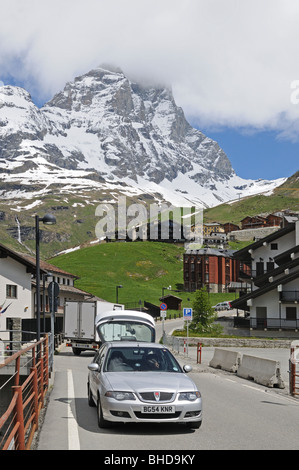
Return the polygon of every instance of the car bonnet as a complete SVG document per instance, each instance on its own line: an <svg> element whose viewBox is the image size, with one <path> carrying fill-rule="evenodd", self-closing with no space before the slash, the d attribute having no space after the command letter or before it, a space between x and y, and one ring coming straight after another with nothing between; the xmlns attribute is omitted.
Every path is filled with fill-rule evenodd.
<svg viewBox="0 0 299 470"><path fill-rule="evenodd" d="M107 372L104 374L106 379L110 383L111 390L120 391L134 391L138 393L151 390L168 391L174 392L183 391L192 391L196 389L196 387L193 381L183 373L165 372Z"/></svg>

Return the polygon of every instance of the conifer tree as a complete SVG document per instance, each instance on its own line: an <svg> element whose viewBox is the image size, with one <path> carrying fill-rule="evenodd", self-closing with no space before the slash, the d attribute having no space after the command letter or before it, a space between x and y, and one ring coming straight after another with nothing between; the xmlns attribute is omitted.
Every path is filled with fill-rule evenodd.
<svg viewBox="0 0 299 470"><path fill-rule="evenodd" d="M222 329L219 325L215 325L214 322L217 317L210 303L209 295L206 287L196 291L194 301L192 306L193 312L192 321L190 325L190 329L196 332L201 333L211 333L213 332L219 334Z"/></svg>

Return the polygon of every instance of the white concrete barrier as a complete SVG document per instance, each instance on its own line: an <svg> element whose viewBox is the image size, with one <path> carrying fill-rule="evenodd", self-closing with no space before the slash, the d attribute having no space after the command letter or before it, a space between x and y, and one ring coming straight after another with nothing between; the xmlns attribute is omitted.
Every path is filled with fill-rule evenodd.
<svg viewBox="0 0 299 470"><path fill-rule="evenodd" d="M285 384L281 377L280 368L280 364L278 361L266 359L254 356L247 355L243 355L242 358L241 363L237 371L237 375L244 378L253 380L255 382L264 385L268 387L272 387L285 388Z"/></svg>
<svg viewBox="0 0 299 470"><path fill-rule="evenodd" d="M241 358L241 354L237 352L223 349L215 348L213 357L209 364L210 367L223 369L224 370L232 372L236 372L239 366Z"/></svg>

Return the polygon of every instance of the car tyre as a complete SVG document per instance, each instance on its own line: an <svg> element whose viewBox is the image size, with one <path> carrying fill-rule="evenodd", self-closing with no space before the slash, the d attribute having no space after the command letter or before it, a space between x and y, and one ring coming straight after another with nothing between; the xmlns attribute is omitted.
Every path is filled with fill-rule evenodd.
<svg viewBox="0 0 299 470"><path fill-rule="evenodd" d="M88 382L88 404L90 407L94 407L96 406L94 400L93 400L90 388L90 384Z"/></svg>
<svg viewBox="0 0 299 470"><path fill-rule="evenodd" d="M100 399L98 396L97 406L98 424L99 427L102 428L106 428L110 426L110 422L104 419L103 416L101 404Z"/></svg>

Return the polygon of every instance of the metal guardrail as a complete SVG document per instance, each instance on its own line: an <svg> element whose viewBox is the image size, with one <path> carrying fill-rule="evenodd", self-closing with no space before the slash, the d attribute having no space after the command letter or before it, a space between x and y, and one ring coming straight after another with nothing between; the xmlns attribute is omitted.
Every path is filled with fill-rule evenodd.
<svg viewBox="0 0 299 470"><path fill-rule="evenodd" d="M0 364L0 372L2 377L9 377L7 381L0 387L0 392L8 396L9 388L12 392L12 397L5 412L0 417L0 450L30 450L31 444L35 433L38 428L38 421L41 409L43 408L45 398L49 385L49 343L48 334L38 342L35 342L13 354L9 356L4 356L4 360ZM28 375L24 374L24 369L28 371ZM14 367L14 373L11 372ZM8 350L5 354L9 354Z"/></svg>

